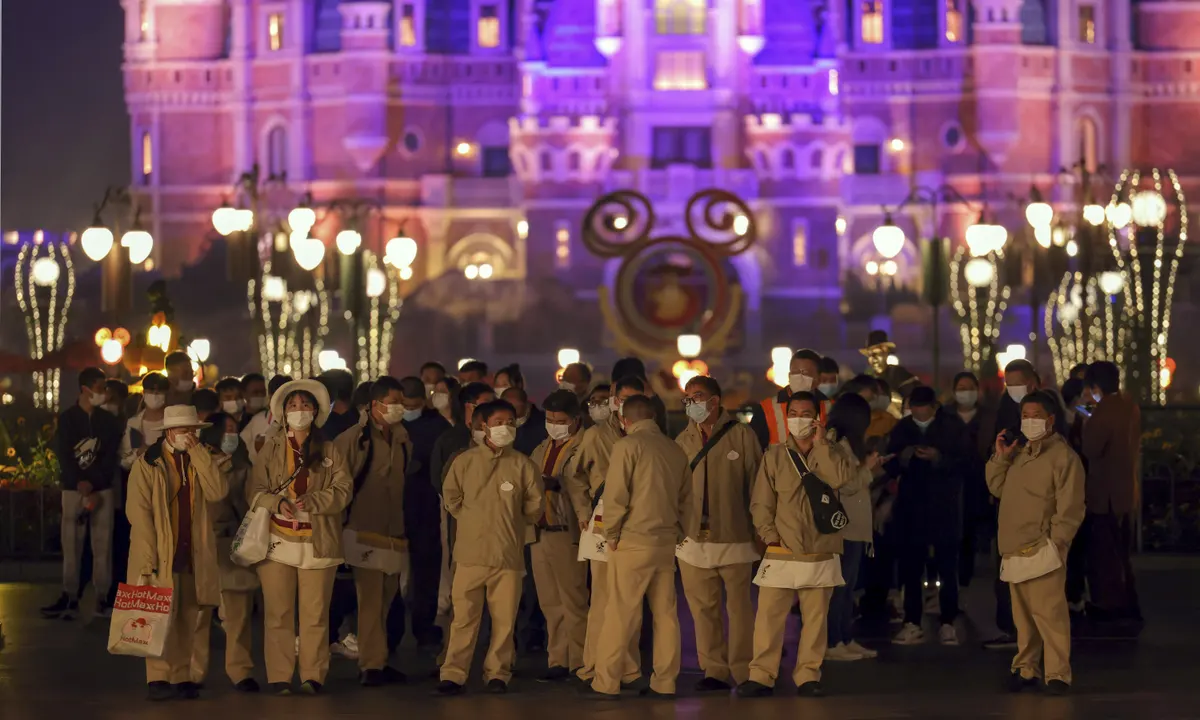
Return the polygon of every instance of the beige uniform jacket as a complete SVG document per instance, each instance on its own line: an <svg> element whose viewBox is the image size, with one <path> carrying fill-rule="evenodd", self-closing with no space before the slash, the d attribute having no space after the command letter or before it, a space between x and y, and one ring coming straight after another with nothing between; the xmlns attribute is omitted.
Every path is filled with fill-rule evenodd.
<svg viewBox="0 0 1200 720"><path fill-rule="evenodd" d="M707 535L703 541L720 544L753 542L755 536L749 509L750 496L763 454L760 443L752 430L722 409L713 429L714 437L724 425L734 424L691 472L691 513L704 521L705 494L707 493ZM689 422L688 427L676 438L676 442L685 453L690 464L704 445L700 428L695 422Z"/></svg>
<svg viewBox="0 0 1200 720"><path fill-rule="evenodd" d="M344 458L332 442L326 442L322 450L323 460L317 466L308 468L309 473L305 509L311 516L313 556L319 558L343 558L342 539L342 516L352 496L352 479L346 469ZM248 495L253 501L253 506L264 508L273 513L277 513L289 478L287 452L291 452L286 432L280 432L267 437L253 468Z"/></svg>
<svg viewBox="0 0 1200 720"><path fill-rule="evenodd" d="M527 526L535 524L542 514L544 492L538 468L529 458L509 447L497 451L485 444L474 446L458 455L450 466L442 490L446 511L458 521L454 547L454 561L458 564L521 571L525 570L524 553Z"/></svg>
<svg viewBox="0 0 1200 720"><path fill-rule="evenodd" d="M795 555L818 555L840 554L844 548L841 533L823 534L816 529L810 501L801 481L801 477L787 452L789 448L799 453L794 438L789 435L787 444L770 446L764 458L752 493L750 509L758 536L769 545L779 544ZM806 460L809 469L835 491L858 480L858 460L841 446L827 443L815 444Z"/></svg>
<svg viewBox="0 0 1200 720"><path fill-rule="evenodd" d="M228 492L224 499L209 504L217 546L217 559L221 577L222 589L251 587L258 585L257 574L253 568L246 568L233 563L230 554L233 540L245 516L249 510L248 484L251 468L248 456L213 455L214 461L228 483Z"/></svg>
<svg viewBox="0 0 1200 720"><path fill-rule="evenodd" d="M173 565L176 549L176 539L171 516L171 509L175 494L166 464L172 461L165 455L171 451L160 444L152 447L133 463L127 491L126 512L131 528L127 576L132 585L143 579L156 587L174 587ZM225 499L228 489L226 477L221 473L207 449L198 444L187 451L192 471L191 537L192 565L196 586L197 603L202 606L215 606L219 604L221 587L217 559L217 546L209 504Z"/></svg>
<svg viewBox="0 0 1200 720"><path fill-rule="evenodd" d="M1004 557L1019 554L1049 539L1054 543L1063 559L1085 515L1084 472L1081 461L1065 440L1056 433L1035 444L1031 443L1013 452L1010 458L994 455L986 465L986 480L990 492L1000 500L998 527L998 550Z"/></svg>
<svg viewBox="0 0 1200 720"><path fill-rule="evenodd" d="M631 426L629 434L614 445L605 481L603 519L605 534L610 543L617 542L636 547L674 545L699 531L699 516L693 513L692 494L692 480L688 465L689 459L676 443L662 433L654 419L640 421Z"/></svg>
<svg viewBox="0 0 1200 720"><path fill-rule="evenodd" d="M587 523L590 519L596 496L605 480L613 447L624 435L619 414L613 413L606 422L594 426L586 430L581 441L576 473L568 478L568 491L574 508L581 523Z"/></svg>
<svg viewBox="0 0 1200 720"><path fill-rule="evenodd" d="M575 508L576 500L570 489L570 484L581 472L579 466L580 450L584 433L576 433L565 442L555 463L556 468L550 468L551 476L558 481L560 489L556 491L548 488L544 479L547 474L546 457L554 441L550 439L545 440L535 448L530 457L538 469L543 480L544 498L543 516L547 525L552 527L565 526L573 539L577 539L581 531L577 521L591 506L585 506L583 514Z"/></svg>
<svg viewBox="0 0 1200 720"><path fill-rule="evenodd" d="M404 501L405 480L409 461L412 456L412 446L406 430L399 423L391 427L391 440L386 439L381 431L369 418L369 413L363 413L359 423L345 431L333 442L346 461L347 471L352 481L360 474L370 454L371 464L352 501L347 527L357 531L377 534L392 538L405 538ZM372 452L362 438L363 430L370 422L369 441L374 447Z"/></svg>

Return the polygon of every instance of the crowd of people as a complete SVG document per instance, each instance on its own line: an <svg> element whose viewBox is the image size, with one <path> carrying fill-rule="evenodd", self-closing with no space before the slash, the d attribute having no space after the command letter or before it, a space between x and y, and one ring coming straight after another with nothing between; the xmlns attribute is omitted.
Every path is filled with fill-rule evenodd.
<svg viewBox="0 0 1200 720"><path fill-rule="evenodd" d="M224 630L226 675L238 691L258 692L250 624L261 615L267 689L274 694L320 693L334 653L358 660L361 685L372 687L406 680L388 661L408 630L418 645L438 653L438 695L464 693L478 640L487 644L482 676L488 692L507 692L518 648L547 656L540 682L578 681L587 696L613 700L633 686L653 697L673 698L681 665L676 572L694 627L701 691L771 696L779 675L788 614L802 616L792 678L800 695L821 696L822 664L876 658L855 633L886 637L899 646L927 642L925 616L932 613L937 643L954 646L964 640L958 591L975 577L977 556L993 552L997 634L984 647L1016 649L1006 679L1009 690L1069 691L1071 634L1141 621L1129 558L1140 436L1138 405L1121 392L1119 368L1105 361L1078 367L1060 390L1043 387L1036 369L1023 359L1008 363L996 394L970 372L959 373L943 394L909 376L893 388L883 371L851 376L834 359L803 349L792 358L786 387L754 408L747 423L713 377L695 376L683 388L683 431L667 435L669 413L636 357L619 361L605 384L583 363L570 365L540 407L530 399L520 367L468 362L453 376L433 361L406 378L380 377L357 385L346 370L311 379L249 375L197 389L188 356L168 355L165 374L146 374L133 392L95 367L79 373L79 400L61 414L63 591L43 615L76 618L86 576L96 588L96 615L110 615L117 581L174 589L173 618L162 657L145 660L149 699L196 698L207 677L211 625ZM269 516L270 551L252 568L234 562L230 553L243 518L261 509ZM649 683L642 683L641 634L652 646ZM88 537L93 563L80 567Z"/></svg>

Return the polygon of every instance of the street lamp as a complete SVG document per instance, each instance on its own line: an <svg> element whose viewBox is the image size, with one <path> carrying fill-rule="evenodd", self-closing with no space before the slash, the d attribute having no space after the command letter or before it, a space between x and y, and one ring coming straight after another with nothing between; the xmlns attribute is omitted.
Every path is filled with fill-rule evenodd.
<svg viewBox="0 0 1200 720"><path fill-rule="evenodd" d="M702 349L702 339L700 335L696 334L680 334L677 339L677 349L681 357L690 360L699 356Z"/></svg>
<svg viewBox="0 0 1200 720"><path fill-rule="evenodd" d="M110 186L95 207L92 223L81 235L81 244L85 254L90 260L103 264L101 272L101 311L107 313L118 314L128 311L131 305L131 266L146 263L153 251L154 241L152 235L141 227L141 210L134 195L127 187ZM129 229L120 236L119 247L124 250L114 252L114 240L121 231L119 221L114 221L113 228L107 227L103 219L105 210L118 205L124 206L131 217Z"/></svg>
<svg viewBox="0 0 1200 720"><path fill-rule="evenodd" d="M560 369L564 369L570 365L575 364L580 362L581 356L579 350L571 348L563 348L558 350L557 355L557 361Z"/></svg>
<svg viewBox="0 0 1200 720"><path fill-rule="evenodd" d="M872 234L872 240L877 252L886 259L895 258L902 250L906 240L903 230L894 224L890 213L885 213L883 224L876 228Z"/></svg>

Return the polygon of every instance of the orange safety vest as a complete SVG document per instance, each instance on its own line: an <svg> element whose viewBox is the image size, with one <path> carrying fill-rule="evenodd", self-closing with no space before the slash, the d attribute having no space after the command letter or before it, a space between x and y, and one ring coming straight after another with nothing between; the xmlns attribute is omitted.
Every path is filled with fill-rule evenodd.
<svg viewBox="0 0 1200 720"><path fill-rule="evenodd" d="M781 444L787 436L787 402L780 402L771 397L760 402L769 432L769 445ZM819 403L818 413L820 422L825 422L831 401L827 400Z"/></svg>

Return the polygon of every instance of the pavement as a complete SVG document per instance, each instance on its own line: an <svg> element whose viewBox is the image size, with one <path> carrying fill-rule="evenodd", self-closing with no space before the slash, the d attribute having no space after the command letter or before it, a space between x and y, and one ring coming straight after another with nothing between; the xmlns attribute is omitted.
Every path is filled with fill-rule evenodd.
<svg viewBox="0 0 1200 720"><path fill-rule="evenodd" d="M213 648L213 665L200 700L151 704L144 699L144 663L106 653L108 621L102 618L63 621L42 619L36 610L59 592L43 568L16 573L0 564L0 578L27 577L26 581L0 581L0 720L55 720L61 717L134 720L366 718L528 720L726 720L894 720L904 718L1019 718L1023 720L1173 720L1200 716L1200 557L1142 556L1136 564L1146 626L1138 641L1079 641L1073 647L1074 688L1071 696L1009 695L1000 690L1012 652L983 650L977 641L990 632L985 619L992 614L990 584L976 582L964 595L963 643L960 647L925 646L899 647L868 641L882 652L878 660L825 665L826 699L804 699L794 696L786 658L775 698L753 700L695 695L689 689L699 678L685 603L680 599L684 644L684 668L675 702L634 699L599 704L579 697L573 685L544 685L533 680L544 667L544 657L522 656L508 696L483 694L477 664L466 696L447 699L432 697L434 661L413 648L402 647L392 662L411 677L408 685L366 689L357 685L355 662L335 657L324 695L318 697L245 695L233 691L221 668L223 650ZM789 620L787 647L794 648L798 618ZM222 633L213 632L215 646L224 644Z"/></svg>

